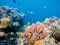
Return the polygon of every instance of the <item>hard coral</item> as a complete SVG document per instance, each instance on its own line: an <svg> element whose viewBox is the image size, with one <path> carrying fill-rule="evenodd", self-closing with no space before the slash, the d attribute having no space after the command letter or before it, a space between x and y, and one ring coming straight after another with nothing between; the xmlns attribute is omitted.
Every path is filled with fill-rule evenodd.
<svg viewBox="0 0 60 45"><path fill-rule="evenodd" d="M1 21L1 26L0 24L1 27L0 28L6 28L11 26L11 19L7 18L2 18Z"/></svg>
<svg viewBox="0 0 60 45"><path fill-rule="evenodd" d="M7 20L11 20L12 22L12 26L10 27L13 27L17 30L18 25L19 27L18 31L23 25L23 20L24 14L20 12L17 8L11 8L7 6L0 6L0 19L2 19L1 26L0 25L1 29L3 27L4 28L8 27L6 26L11 24L7 22L9 21ZM13 28L13 30L14 30L14 29Z"/></svg>
<svg viewBox="0 0 60 45"><path fill-rule="evenodd" d="M34 41L36 42L32 45L45 45L44 42L43 38L42 40Z"/></svg>
<svg viewBox="0 0 60 45"><path fill-rule="evenodd" d="M4 36L6 34L4 32L0 32L0 37Z"/></svg>
<svg viewBox="0 0 60 45"><path fill-rule="evenodd" d="M29 30L24 33L24 37L27 43L30 44L32 43L32 45L35 41L43 39L47 36L48 32L48 29L43 25L45 24L39 23L35 24L34 24L30 27L32 28L27 29Z"/></svg>

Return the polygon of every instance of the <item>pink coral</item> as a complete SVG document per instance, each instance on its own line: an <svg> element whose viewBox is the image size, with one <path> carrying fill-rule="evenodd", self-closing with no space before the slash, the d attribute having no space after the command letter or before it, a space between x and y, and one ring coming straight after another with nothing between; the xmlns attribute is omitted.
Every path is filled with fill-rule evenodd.
<svg viewBox="0 0 60 45"><path fill-rule="evenodd" d="M31 43L33 43L38 40L44 39L47 35L49 31L48 30L44 25L45 24L37 23L39 24L35 24L30 27L32 28L29 28L26 32L25 30L24 37L25 39L28 44Z"/></svg>

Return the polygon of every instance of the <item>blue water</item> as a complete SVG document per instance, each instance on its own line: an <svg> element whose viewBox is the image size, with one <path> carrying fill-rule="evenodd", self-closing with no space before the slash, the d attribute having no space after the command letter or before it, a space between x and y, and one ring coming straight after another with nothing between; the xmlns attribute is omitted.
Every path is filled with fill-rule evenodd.
<svg viewBox="0 0 60 45"><path fill-rule="evenodd" d="M32 23L36 23L38 21L42 22L46 19L44 18L48 18L54 16L60 17L60 0L14 0L17 2L15 2L11 0L0 0L0 5L3 6L1 5L8 6L13 8L17 8L25 14L24 21L24 22L26 25L28 21Z"/></svg>

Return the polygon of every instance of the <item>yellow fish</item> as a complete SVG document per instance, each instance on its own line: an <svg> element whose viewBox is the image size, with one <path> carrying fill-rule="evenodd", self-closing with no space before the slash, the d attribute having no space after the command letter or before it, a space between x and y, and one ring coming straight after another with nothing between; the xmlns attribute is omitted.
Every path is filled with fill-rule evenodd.
<svg viewBox="0 0 60 45"><path fill-rule="evenodd" d="M28 20L27 25L30 25L30 22Z"/></svg>

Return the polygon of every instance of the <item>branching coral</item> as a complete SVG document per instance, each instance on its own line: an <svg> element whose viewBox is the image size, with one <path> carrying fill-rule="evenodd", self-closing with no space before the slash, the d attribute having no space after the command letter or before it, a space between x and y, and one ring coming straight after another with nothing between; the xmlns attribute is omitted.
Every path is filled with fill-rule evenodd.
<svg viewBox="0 0 60 45"><path fill-rule="evenodd" d="M34 24L30 27L32 28L27 29L29 30L24 33L24 37L26 41L28 44L33 43L38 40L44 39L47 35L49 31L48 30L44 25L45 24L40 23Z"/></svg>

